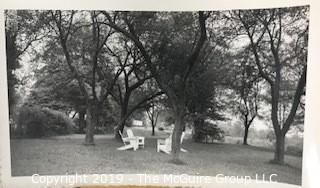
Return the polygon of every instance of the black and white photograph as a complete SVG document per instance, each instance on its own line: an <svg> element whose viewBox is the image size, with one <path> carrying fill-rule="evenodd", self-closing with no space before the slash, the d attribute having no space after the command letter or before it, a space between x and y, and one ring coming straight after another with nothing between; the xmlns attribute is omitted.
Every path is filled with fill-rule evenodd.
<svg viewBox="0 0 320 188"><path fill-rule="evenodd" d="M42 176L76 174L165 174L201 176L209 176L219 178L231 177L298 185L302 185L302 161L305 117L307 64L309 29L309 5L272 8L186 11L124 11L112 10L8 9L4 11L6 60L9 115L11 177L31 176L37 174Z"/></svg>

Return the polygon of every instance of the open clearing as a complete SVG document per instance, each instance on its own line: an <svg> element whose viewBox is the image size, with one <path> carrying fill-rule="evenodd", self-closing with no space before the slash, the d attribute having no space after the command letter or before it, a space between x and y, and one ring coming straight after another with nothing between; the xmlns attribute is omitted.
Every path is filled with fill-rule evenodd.
<svg viewBox="0 0 320 188"><path fill-rule="evenodd" d="M268 163L269 160L273 158L273 152L269 150L252 146L246 146L234 144L207 144L195 143L190 140L184 140L183 147L189 151L188 153L181 153L181 159L187 164L183 165L175 165L170 162L171 156L163 153L156 153L156 137L147 136L145 143L145 148L135 151L118 151L117 148L124 144L115 140L112 135L96 135L96 146L83 146L84 135L70 135L65 136L41 139L15 139L11 140L12 170L12 176L30 176L36 173L42 175L49 175L82 174L88 174L99 173L103 174L122 173L176 174L205 175L215 176L218 174L222 174L226 176L250 176L255 177L257 173L261 178L263 174L267 177L271 174L278 174L276 181L294 184L301 185L301 178L302 158L294 156L286 155L285 161L288 165L281 166Z"/></svg>

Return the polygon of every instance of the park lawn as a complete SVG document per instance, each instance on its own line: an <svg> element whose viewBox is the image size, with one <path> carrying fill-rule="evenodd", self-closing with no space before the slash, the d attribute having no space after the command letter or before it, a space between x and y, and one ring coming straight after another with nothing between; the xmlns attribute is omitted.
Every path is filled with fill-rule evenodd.
<svg viewBox="0 0 320 188"><path fill-rule="evenodd" d="M207 144L195 143L190 140L185 140L182 146L190 152L181 154L181 159L187 164L181 165L175 165L169 162L172 156L156 152L156 137L147 137L145 143L145 148L135 151L119 151L115 149L123 144L115 140L112 135L100 135L96 136L96 146L84 146L82 143L84 139L84 135L72 135L68 136L40 139L11 139L12 176L30 176L36 173L42 175L50 175L81 174L85 174L102 173L100 174L120 173L133 174L138 173L161 174L175 174L206 175L215 176L218 174L222 174L226 176L252 176L253 178L258 174L260 178L264 173L267 178L271 174L278 174L277 181L292 184L301 185L301 180L302 158L294 156L286 155L287 165L280 166L268 163L269 160L273 158L273 152L256 147L233 144Z"/></svg>

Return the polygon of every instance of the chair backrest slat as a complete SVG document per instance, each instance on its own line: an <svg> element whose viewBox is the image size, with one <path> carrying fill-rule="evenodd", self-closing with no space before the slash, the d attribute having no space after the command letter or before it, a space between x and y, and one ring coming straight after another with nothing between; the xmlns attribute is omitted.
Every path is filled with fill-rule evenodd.
<svg viewBox="0 0 320 188"><path fill-rule="evenodd" d="M180 143L182 144L185 134L185 132L182 132Z"/></svg>
<svg viewBox="0 0 320 188"><path fill-rule="evenodd" d="M131 129L127 129L127 134L129 138L133 138L134 136L134 135Z"/></svg>

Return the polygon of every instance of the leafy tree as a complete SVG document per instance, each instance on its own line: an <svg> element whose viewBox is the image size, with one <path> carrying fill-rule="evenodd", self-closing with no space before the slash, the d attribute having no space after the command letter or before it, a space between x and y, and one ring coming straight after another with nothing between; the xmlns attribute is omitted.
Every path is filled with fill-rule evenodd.
<svg viewBox="0 0 320 188"><path fill-rule="evenodd" d="M258 72L254 66L254 61L251 56L249 49L245 48L244 50L239 52L239 54L234 57L234 81L229 85L235 90L236 102L234 110L236 114L240 115L240 119L242 120L244 127L243 145L248 145L247 140L250 127L255 118L259 116L258 112L260 100L261 100L259 96L261 88L261 80Z"/></svg>
<svg viewBox="0 0 320 188"><path fill-rule="evenodd" d="M174 162L179 162L180 140L184 125L184 117L186 113L186 100L185 91L187 87L187 82L190 78L191 73L197 62L198 57L205 43L207 37L206 26L206 21L209 17L209 13L199 12L198 14L192 13L164 13L142 12L117 12L113 13L102 11L108 21L107 24L114 29L119 32L132 41L139 51L143 58L149 70L157 82L159 87L167 96L175 116L175 124L173 132L172 150ZM122 19L115 21L115 17Z"/></svg>
<svg viewBox="0 0 320 188"><path fill-rule="evenodd" d="M270 87L272 112L271 113L272 122L276 137L276 145L274 158L273 162L280 164L284 164L285 136L294 121L297 110L301 101L301 97L305 91L307 63L306 65L307 55L308 25L308 7L291 7L293 8L270 9L243 11L233 11L234 19L238 21L242 25L237 29L245 32L249 41L249 45L255 60L256 66L262 78L268 83ZM291 102L285 115L282 122L279 118L280 106L287 93L290 95ZM289 94L284 86L288 81L295 85L294 92Z"/></svg>
<svg viewBox="0 0 320 188"><path fill-rule="evenodd" d="M160 112L158 109L159 108L155 102L152 102L150 105L150 106L146 111L149 119L151 123L152 129L152 136L155 136L155 128L157 124L158 120L158 119Z"/></svg>
<svg viewBox="0 0 320 188"><path fill-rule="evenodd" d="M214 66L220 65L217 63L213 63L208 69L208 65L204 66L198 65L197 69L194 71L192 80L189 80L187 92L187 104L188 114L189 118L193 121L194 135L195 141L202 141L202 137L207 131L207 133L211 132L210 136L215 137L221 133L219 128L207 122L210 121L225 120L224 115L220 112L224 109L224 105L219 101L219 95L218 91L219 89L219 84L217 79L221 76L217 71Z"/></svg>
<svg viewBox="0 0 320 188"><path fill-rule="evenodd" d="M13 115L14 107L18 101L19 97L16 91L19 84L21 80L16 76L15 71L21 67L20 59L24 55L29 51L33 44L40 40L43 36L43 32L41 29L41 19L35 19L42 16L37 12L30 12L22 10L5 10L5 25L6 47L7 70L9 105L10 116Z"/></svg>
<svg viewBox="0 0 320 188"><path fill-rule="evenodd" d="M47 108L42 108L38 106L32 106L23 105L19 110L18 122L22 129L20 136L27 137L37 138L42 137L68 134L72 133L74 126L73 122L67 117L64 113Z"/></svg>
<svg viewBox="0 0 320 188"><path fill-rule="evenodd" d="M105 102L113 89L115 83L123 69L112 66L106 55L107 48L106 43L110 38L113 33L110 28L101 23L101 17L96 11L47 11L48 19L47 23L52 34L52 41L56 41L59 42L61 48L60 50L64 56L63 61L68 68L73 78L77 81L79 89L86 103L86 130L85 145L94 145L94 131L95 127L99 122L100 109L102 109Z"/></svg>
<svg viewBox="0 0 320 188"><path fill-rule="evenodd" d="M41 53L37 57L33 59L34 64L42 64L33 69L34 77L36 80L31 89L31 93L28 97L26 102L32 105L38 105L40 106L63 111L67 114L71 111L75 110L78 112L82 110L79 110L85 108L85 101L82 95L76 82L70 73L68 69L66 69L63 60L63 56L56 46L50 46Z"/></svg>
<svg viewBox="0 0 320 188"><path fill-rule="evenodd" d="M147 116L150 121L152 129L152 136L155 136L155 128L157 124L160 113L166 108L165 99L166 99L165 96L159 96L161 97L153 98L145 108L145 110L147 114ZM148 83L147 81L147 87L150 88L155 88L157 87L155 81L151 80L150 79Z"/></svg>
<svg viewBox="0 0 320 188"><path fill-rule="evenodd" d="M144 109L154 98L159 96L163 94L157 87L150 88L144 85L152 78L151 72L147 70L145 65L134 46L128 44L128 42L122 39L119 39L119 44L116 51L115 49L111 50L110 48L110 52L120 67L125 67L120 75L120 78L117 80L115 90L110 94L120 107L120 118L119 123L115 130L115 134L116 138L121 139L119 131L123 132L125 124L128 119L136 110L140 109Z"/></svg>
<svg viewBox="0 0 320 188"><path fill-rule="evenodd" d="M56 64L46 60L47 64L35 72L41 72L40 76L36 73L35 76L37 80L31 89L31 94L25 99L25 104L32 106L39 106L43 108L49 108L55 110L62 111L68 116L72 115L73 119L78 113L78 122L79 132L83 133L86 126L85 121L85 117L86 107L85 101L78 88L77 83L71 78L67 71L60 70L54 69L50 70L51 66ZM73 115L70 113L73 112Z"/></svg>

